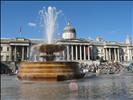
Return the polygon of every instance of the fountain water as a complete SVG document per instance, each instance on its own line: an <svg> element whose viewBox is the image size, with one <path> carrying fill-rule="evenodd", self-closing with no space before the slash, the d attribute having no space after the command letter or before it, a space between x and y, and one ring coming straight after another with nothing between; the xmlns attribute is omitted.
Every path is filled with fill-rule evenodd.
<svg viewBox="0 0 133 100"><path fill-rule="evenodd" d="M58 12L57 9L54 7L48 7L47 11L45 8L42 10L40 10L40 14L42 19L42 23L44 25L42 25L44 30L45 36L47 37L46 40L47 38L47 43L50 44L51 44L53 39L53 35L56 29L57 24L57 20L58 16L61 12L60 9Z"/></svg>
<svg viewBox="0 0 133 100"><path fill-rule="evenodd" d="M43 19L44 25L45 33L47 37L47 44L39 44L32 47L32 53L35 55L31 55L31 59L32 57L34 61L26 62L21 62L20 65L18 76L19 79L24 80L63 80L67 79L80 78L84 76L80 71L79 69L78 62L73 62L59 61L55 61L55 53L62 51L66 48L64 47L66 46L52 43L53 33L55 32L56 22L58 15L61 11L57 11L55 7L48 7L48 10L41 10L40 13ZM41 57L43 59L42 61L38 61L38 57ZM38 56L37 57L36 59L34 56ZM45 63L44 61L45 59Z"/></svg>

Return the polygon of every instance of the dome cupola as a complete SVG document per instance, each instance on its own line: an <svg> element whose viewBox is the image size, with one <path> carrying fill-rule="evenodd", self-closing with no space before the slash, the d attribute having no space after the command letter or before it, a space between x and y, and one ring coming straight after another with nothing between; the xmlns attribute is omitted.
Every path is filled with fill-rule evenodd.
<svg viewBox="0 0 133 100"><path fill-rule="evenodd" d="M76 37L76 31L74 27L72 26L70 22L68 22L68 23L64 29L64 31L62 37L64 39L75 39Z"/></svg>

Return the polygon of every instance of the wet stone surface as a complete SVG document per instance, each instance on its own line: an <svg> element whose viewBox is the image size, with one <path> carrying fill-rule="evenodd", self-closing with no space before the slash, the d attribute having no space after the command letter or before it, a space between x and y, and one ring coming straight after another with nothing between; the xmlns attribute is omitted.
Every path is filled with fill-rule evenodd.
<svg viewBox="0 0 133 100"><path fill-rule="evenodd" d="M13 76L1 75L1 100L133 100L133 73L126 73L128 72L125 73L109 75L102 75L98 76L92 75L94 76L89 75L84 78L85 79L76 80L75 82L78 86L78 90L76 91L72 91L69 87L69 86L71 82L70 80L62 82L41 82L21 81L16 78L16 76Z"/></svg>

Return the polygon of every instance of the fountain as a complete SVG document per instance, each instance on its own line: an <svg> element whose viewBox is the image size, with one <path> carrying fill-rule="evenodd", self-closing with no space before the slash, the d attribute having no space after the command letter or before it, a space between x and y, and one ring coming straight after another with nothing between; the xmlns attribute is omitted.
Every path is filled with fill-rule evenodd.
<svg viewBox="0 0 133 100"><path fill-rule="evenodd" d="M37 52L36 55L43 59L42 61L29 61L21 62L20 65L19 71L17 77L21 80L43 80L47 81L52 80L59 81L76 78L80 78L84 76L84 74L80 73L79 66L78 67L78 62L59 61L55 61L56 56L55 54L60 52L64 50L65 48L65 46L64 45L60 45L58 44L52 43L53 37L53 33L55 32L56 26L56 22L58 15L61 11L57 11L55 7L48 7L48 8L47 12L46 9L41 10L40 13L43 19L44 26L46 37L47 35L47 44L41 44L35 45L32 49L36 51ZM34 54L36 53L32 53Z"/></svg>

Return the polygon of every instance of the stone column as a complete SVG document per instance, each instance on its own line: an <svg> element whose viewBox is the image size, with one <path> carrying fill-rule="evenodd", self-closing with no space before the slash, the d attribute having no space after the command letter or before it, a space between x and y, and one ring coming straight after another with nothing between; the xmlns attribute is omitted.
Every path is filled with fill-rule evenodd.
<svg viewBox="0 0 133 100"><path fill-rule="evenodd" d="M35 54L34 58L35 56L35 61L37 61L37 56Z"/></svg>
<svg viewBox="0 0 133 100"><path fill-rule="evenodd" d="M88 45L88 60L90 60L90 49Z"/></svg>
<svg viewBox="0 0 133 100"><path fill-rule="evenodd" d="M129 46L127 52L128 50L128 61L130 61L132 56L131 55L131 48Z"/></svg>
<svg viewBox="0 0 133 100"><path fill-rule="evenodd" d="M86 54L85 45L84 48L84 60L86 60Z"/></svg>
<svg viewBox="0 0 133 100"><path fill-rule="evenodd" d="M106 54L105 51L105 47L103 50L103 56L104 54L103 59L106 60L105 58Z"/></svg>
<svg viewBox="0 0 133 100"><path fill-rule="evenodd" d="M27 45L27 57L29 60L29 47Z"/></svg>
<svg viewBox="0 0 133 100"><path fill-rule="evenodd" d="M14 53L15 57L14 55L14 61L16 61L16 54L17 50L16 49L16 45L15 48L15 53L14 51L15 55Z"/></svg>
<svg viewBox="0 0 133 100"><path fill-rule="evenodd" d="M116 50L118 49L114 48L114 60L117 61L117 57Z"/></svg>
<svg viewBox="0 0 133 100"><path fill-rule="evenodd" d="M81 44L80 47L80 60L82 60L82 53Z"/></svg>
<svg viewBox="0 0 133 100"><path fill-rule="evenodd" d="M62 54L62 59L65 60L65 51L63 49Z"/></svg>
<svg viewBox="0 0 133 100"><path fill-rule="evenodd" d="M132 59L132 49L130 47L129 51L130 50L129 52L130 54L129 58L130 56L130 62Z"/></svg>
<svg viewBox="0 0 133 100"><path fill-rule="evenodd" d="M106 47L106 60L109 60L108 53L108 49Z"/></svg>
<svg viewBox="0 0 133 100"><path fill-rule="evenodd" d="M109 47L109 59L111 62L111 49Z"/></svg>
<svg viewBox="0 0 133 100"><path fill-rule="evenodd" d="M104 47L105 59L106 60L107 60L106 57L106 49Z"/></svg>
<svg viewBox="0 0 133 100"><path fill-rule="evenodd" d="M71 60L74 60L74 58L73 55L74 57L73 52L73 45L71 45Z"/></svg>
<svg viewBox="0 0 133 100"><path fill-rule="evenodd" d="M10 61L12 61L12 57L13 53L12 47L11 45L10 57Z"/></svg>
<svg viewBox="0 0 133 100"><path fill-rule="evenodd" d="M24 61L24 45L22 48L22 61Z"/></svg>
<svg viewBox="0 0 133 100"><path fill-rule="evenodd" d="M106 51L107 53L106 48L104 48L105 52L104 51L105 55L105 60L107 60L107 56L106 53L107 55Z"/></svg>
<svg viewBox="0 0 133 100"><path fill-rule="evenodd" d="M77 44L76 46L76 60L78 60L78 55L77 48Z"/></svg>
<svg viewBox="0 0 133 100"><path fill-rule="evenodd" d="M127 46L127 61L130 61L130 55L131 57L130 52L130 48L131 47Z"/></svg>
<svg viewBox="0 0 133 100"><path fill-rule="evenodd" d="M118 61L120 61L120 60L119 57L120 59L119 52L119 48L117 49L118 57Z"/></svg>
<svg viewBox="0 0 133 100"><path fill-rule="evenodd" d="M69 49L69 44L67 47L67 60L69 61L70 60Z"/></svg>

